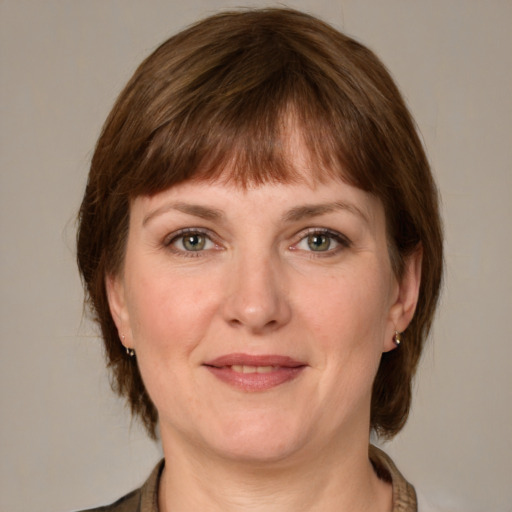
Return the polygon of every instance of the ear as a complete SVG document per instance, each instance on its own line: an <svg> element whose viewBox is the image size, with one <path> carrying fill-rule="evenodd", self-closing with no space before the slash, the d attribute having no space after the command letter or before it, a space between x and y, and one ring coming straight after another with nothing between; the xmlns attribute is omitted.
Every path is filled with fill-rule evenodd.
<svg viewBox="0 0 512 512"><path fill-rule="evenodd" d="M389 327L384 344L384 351L388 351L396 348L393 338L395 331L402 332L406 329L413 317L415 312L418 299L421 280L421 274L423 250L420 243L415 250L406 258L402 278L397 284L397 289L394 302L390 308L389 319Z"/></svg>
<svg viewBox="0 0 512 512"><path fill-rule="evenodd" d="M133 348L132 339L132 335L127 307L125 297L125 287L122 279L117 276L108 275L106 279L106 290L110 311L117 328L119 337L124 346L128 348Z"/></svg>

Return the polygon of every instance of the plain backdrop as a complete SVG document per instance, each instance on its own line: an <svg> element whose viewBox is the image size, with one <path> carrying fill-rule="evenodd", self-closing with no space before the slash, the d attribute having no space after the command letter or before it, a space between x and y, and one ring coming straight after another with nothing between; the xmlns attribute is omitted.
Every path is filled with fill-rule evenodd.
<svg viewBox="0 0 512 512"><path fill-rule="evenodd" d="M217 10L240 5L264 6L272 3L222 0L0 0L1 286L0 415L0 510L7 512L42 511L62 512L109 502L144 481L162 452L130 418L122 403L111 393L95 328L82 316L82 292L74 261L75 217L86 179L91 154L103 122L115 98L140 61L163 40L186 25ZM411 417L403 433L385 447L402 471L424 494L451 510L508 512L512 510L512 380L511 376L512 260L512 149L512 1L467 0L290 0L287 5L314 13L370 46L381 57L397 80L418 123L441 190L446 231L446 277L439 315L415 385L416 395Z"/></svg>

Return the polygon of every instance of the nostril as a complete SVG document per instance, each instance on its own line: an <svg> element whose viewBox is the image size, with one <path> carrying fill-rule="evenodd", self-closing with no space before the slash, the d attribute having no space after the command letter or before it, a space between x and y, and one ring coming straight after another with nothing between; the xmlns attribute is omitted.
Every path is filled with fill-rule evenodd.
<svg viewBox="0 0 512 512"><path fill-rule="evenodd" d="M260 334L278 329L280 324L279 320L271 320L267 322L256 322L244 321L243 319L233 318L228 320L228 323L232 328L239 329L246 327L255 333L260 333Z"/></svg>

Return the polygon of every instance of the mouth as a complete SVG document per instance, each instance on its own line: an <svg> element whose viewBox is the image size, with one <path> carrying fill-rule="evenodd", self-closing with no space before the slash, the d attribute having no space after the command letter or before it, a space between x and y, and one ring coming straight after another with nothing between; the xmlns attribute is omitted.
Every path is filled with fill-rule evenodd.
<svg viewBox="0 0 512 512"><path fill-rule="evenodd" d="M228 354L202 364L213 375L222 382L242 391L251 392L263 391L271 389L293 380L298 377L307 366L307 364L287 356L273 355Z"/></svg>

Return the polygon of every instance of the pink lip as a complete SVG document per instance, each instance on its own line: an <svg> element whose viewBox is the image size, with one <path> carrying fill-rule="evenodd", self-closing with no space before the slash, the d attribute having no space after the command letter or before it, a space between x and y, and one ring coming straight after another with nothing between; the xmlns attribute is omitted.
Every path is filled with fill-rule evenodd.
<svg viewBox="0 0 512 512"><path fill-rule="evenodd" d="M216 378L234 387L247 392L265 391L285 383L294 379L305 369L307 365L300 361L295 360L287 356L273 355L252 355L237 353L224 355L203 364ZM231 366L269 367L273 367L273 369L264 373L252 372L254 373L244 373L233 370Z"/></svg>

